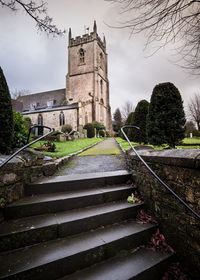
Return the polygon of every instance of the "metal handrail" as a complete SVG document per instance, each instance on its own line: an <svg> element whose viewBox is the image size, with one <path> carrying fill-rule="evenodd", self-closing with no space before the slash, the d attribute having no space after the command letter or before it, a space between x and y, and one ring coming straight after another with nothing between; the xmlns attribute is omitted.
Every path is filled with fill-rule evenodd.
<svg viewBox="0 0 200 280"><path fill-rule="evenodd" d="M28 147L37 142L41 140L50 134L54 131L54 128L46 127L48 126L38 125L34 125L29 128L29 131L27 139L27 144L18 150L10 156L4 161L0 164L0 168L1 168L6 164L13 158L22 151L26 149ZM30 136L31 132L32 129L37 127L40 127L49 129L50 131L44 135L43 135L30 143L28 143L29 141Z"/></svg>
<svg viewBox="0 0 200 280"><path fill-rule="evenodd" d="M190 211L198 218L200 219L200 215L194 210L182 199L164 182L160 179L160 178L150 167L138 153L135 149L131 143L129 139L124 131L125 128L133 128L140 129L139 127L130 125L126 125L121 128L121 130L124 136L133 150L134 152L137 156L142 162L145 166L151 173L159 182L162 186L163 186L172 194Z"/></svg>

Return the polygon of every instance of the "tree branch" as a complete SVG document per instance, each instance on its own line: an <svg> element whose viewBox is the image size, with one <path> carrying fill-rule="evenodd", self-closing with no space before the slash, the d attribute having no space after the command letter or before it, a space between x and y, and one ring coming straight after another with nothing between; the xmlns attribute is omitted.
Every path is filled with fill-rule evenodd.
<svg viewBox="0 0 200 280"><path fill-rule="evenodd" d="M129 28L131 31L131 35L137 34L145 31L146 41L146 47L155 42L160 42L160 46L158 46L157 50L170 43L179 43L182 41L181 47L178 48L179 54L181 54L184 62L184 67L188 69L195 70L198 74L200 71L200 0L167 0L163 1L157 0L104 0L121 5L121 14L125 14L129 19L125 21L119 26L116 28Z"/></svg>
<svg viewBox="0 0 200 280"><path fill-rule="evenodd" d="M55 24L52 23L53 19L47 15L47 3L41 0L39 4L32 0L26 3L25 1L19 0L0 0L0 4L4 7L10 8L13 11L17 11L17 5L23 9L36 23L36 27L37 27L39 31L43 31L54 36L60 36L64 34L66 30L61 30L57 28Z"/></svg>

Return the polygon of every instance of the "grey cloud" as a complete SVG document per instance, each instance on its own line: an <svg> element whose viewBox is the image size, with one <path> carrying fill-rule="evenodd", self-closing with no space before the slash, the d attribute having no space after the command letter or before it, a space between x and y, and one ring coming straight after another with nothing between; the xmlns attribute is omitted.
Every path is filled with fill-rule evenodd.
<svg viewBox="0 0 200 280"><path fill-rule="evenodd" d="M104 32L107 42L107 48L109 63L110 96L112 112L118 107L121 107L126 100L130 100L135 105L142 99L149 100L154 86L158 83L168 81L173 82L179 89L186 104L191 95L199 89L200 78L191 76L178 67L169 62L172 58L172 52L170 52L170 47L160 51L150 58L144 58L151 52L150 48L143 52L145 39L144 41L143 35L129 38L130 30L110 29L104 22L115 25L118 20L117 12L114 6L107 2L96 0L58 0L60 1L49 0L49 13L54 19L54 21L59 27L67 29L71 27L73 36L83 35L84 31L84 25L92 29L94 18L97 22L98 32L101 38ZM37 33L34 22L22 12L15 15L8 10L0 8L0 64L4 71L9 85L11 89L28 89L34 92L42 91L65 87L65 76L67 73L67 35L63 38L50 39L44 34Z"/></svg>

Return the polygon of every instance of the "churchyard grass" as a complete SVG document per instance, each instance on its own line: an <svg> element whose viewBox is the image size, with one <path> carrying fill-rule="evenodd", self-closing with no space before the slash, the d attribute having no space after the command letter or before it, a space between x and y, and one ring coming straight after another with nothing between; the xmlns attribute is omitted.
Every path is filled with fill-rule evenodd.
<svg viewBox="0 0 200 280"><path fill-rule="evenodd" d="M200 138L185 138L184 140L183 138L183 143L186 144L190 144L190 146L177 146L177 148L190 149L199 149L200 147ZM131 148L127 141L122 139L123 138L117 137L116 136L116 141L121 145L124 150L127 150ZM160 149L168 148L168 145L156 146L147 144L149 145L146 146L150 146L157 150L162 150ZM134 146L140 145L138 144L140 143L132 142L130 143ZM196 143L198 145L195 145ZM194 145L192 145L193 143Z"/></svg>
<svg viewBox="0 0 200 280"><path fill-rule="evenodd" d="M86 138L84 139L76 139L72 141L58 142L53 142L56 144L56 148L55 152L52 152L42 151L45 155L50 156L54 158L59 158L79 151L94 144L99 142L103 140L103 138ZM46 141L40 141L31 146L31 148L42 147L42 146Z"/></svg>
<svg viewBox="0 0 200 280"><path fill-rule="evenodd" d="M196 143L200 144L200 138L184 138L183 141L184 144L198 144Z"/></svg>

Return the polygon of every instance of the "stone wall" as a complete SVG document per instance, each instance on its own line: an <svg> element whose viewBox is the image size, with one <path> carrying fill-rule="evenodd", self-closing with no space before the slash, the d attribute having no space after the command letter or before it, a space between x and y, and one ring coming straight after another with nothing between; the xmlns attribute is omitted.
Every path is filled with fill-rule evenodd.
<svg viewBox="0 0 200 280"><path fill-rule="evenodd" d="M176 251L179 258L184 265L189 268L192 273L199 279L200 271L200 220L199 220L181 204L156 180L139 160L132 150L130 151L126 152L126 161L129 170L132 170L136 179L136 183L146 203L148 208L156 218L168 242ZM145 150L138 151L139 153L158 176L180 196L184 201L188 203L190 207L200 214L200 150L164 150L163 151Z"/></svg>
<svg viewBox="0 0 200 280"><path fill-rule="evenodd" d="M71 124L72 128L75 130L77 130L77 109L73 109L67 110L69 109L65 110L59 110L44 112L39 113L41 112L34 111L29 114L25 114L24 117L27 118L27 117L30 118L33 124L38 124L38 116L41 115L43 119L43 125L51 127L57 130L61 131L62 126L60 126L60 121L59 116L61 112L64 114L65 122L65 124Z"/></svg>
<svg viewBox="0 0 200 280"><path fill-rule="evenodd" d="M2 208L16 200L17 200L24 196L24 186L30 183L35 182L40 178L47 176L51 176L55 174L58 169L67 164L70 158L98 144L96 143L76 152L58 159L52 159L51 157L47 157L42 153L31 149L27 149L21 152L4 166L4 167L0 169L0 221L3 219ZM5 159L9 156L0 156L0 165Z"/></svg>
<svg viewBox="0 0 200 280"><path fill-rule="evenodd" d="M27 150L22 152L14 158L0 170L0 209L10 203L24 196L24 185L33 182L38 178L42 176L48 176L54 174L56 171L56 164L53 162L48 162L44 160L44 156L42 153L29 149L25 149ZM1 162L5 161L6 156L1 156L0 161Z"/></svg>

